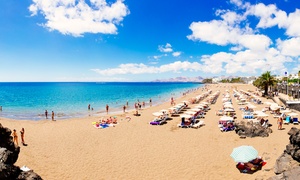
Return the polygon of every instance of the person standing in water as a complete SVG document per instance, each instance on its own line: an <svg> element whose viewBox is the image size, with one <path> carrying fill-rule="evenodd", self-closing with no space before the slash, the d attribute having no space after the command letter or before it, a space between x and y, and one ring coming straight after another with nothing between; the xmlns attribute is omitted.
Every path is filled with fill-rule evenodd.
<svg viewBox="0 0 300 180"><path fill-rule="evenodd" d="M106 104L106 111L108 115L109 108L108 104Z"/></svg>
<svg viewBox="0 0 300 180"><path fill-rule="evenodd" d="M49 111L45 110L45 116L47 120L48 118L48 112Z"/></svg>
<svg viewBox="0 0 300 180"><path fill-rule="evenodd" d="M52 113L52 121L54 121L54 115L55 115L53 110Z"/></svg>

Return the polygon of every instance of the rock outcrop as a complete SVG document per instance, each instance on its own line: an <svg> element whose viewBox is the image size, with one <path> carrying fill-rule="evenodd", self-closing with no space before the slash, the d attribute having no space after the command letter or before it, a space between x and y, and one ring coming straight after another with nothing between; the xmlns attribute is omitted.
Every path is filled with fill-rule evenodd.
<svg viewBox="0 0 300 180"><path fill-rule="evenodd" d="M27 171L23 171L18 167L13 164L17 161L20 150L20 147L14 145L13 138L11 135L11 130L7 128L4 128L0 123L0 179L4 179L29 180L42 180L42 178L31 170Z"/></svg>
<svg viewBox="0 0 300 180"><path fill-rule="evenodd" d="M271 133L272 133L272 129L269 128L256 123L251 122L240 121L242 122L236 123L234 124L236 128L235 129L236 133L241 137L243 138L248 137L268 137L270 132Z"/></svg>
<svg viewBox="0 0 300 180"><path fill-rule="evenodd" d="M294 127L292 127L290 131L288 133L290 136L289 141L290 139L290 142L286 147L285 151L283 153L276 161L276 163L274 169L274 173L278 175L269 178L268 180L276 180L295 179L299 179L300 175L300 129L298 129Z"/></svg>

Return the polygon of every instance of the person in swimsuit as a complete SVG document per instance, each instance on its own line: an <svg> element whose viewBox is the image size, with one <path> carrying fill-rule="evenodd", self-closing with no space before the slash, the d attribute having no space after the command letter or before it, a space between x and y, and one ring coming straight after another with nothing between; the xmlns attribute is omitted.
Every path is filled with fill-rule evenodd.
<svg viewBox="0 0 300 180"><path fill-rule="evenodd" d="M18 136L15 129L14 129L12 134L13 138L13 142L18 146Z"/></svg>
<svg viewBox="0 0 300 180"><path fill-rule="evenodd" d="M106 104L106 111L108 115L109 108L108 104Z"/></svg>
<svg viewBox="0 0 300 180"><path fill-rule="evenodd" d="M25 145L24 136L25 131L23 127L20 132L21 136L21 140L23 145Z"/></svg>
<svg viewBox="0 0 300 180"><path fill-rule="evenodd" d="M54 111L52 111L52 121L54 121Z"/></svg>

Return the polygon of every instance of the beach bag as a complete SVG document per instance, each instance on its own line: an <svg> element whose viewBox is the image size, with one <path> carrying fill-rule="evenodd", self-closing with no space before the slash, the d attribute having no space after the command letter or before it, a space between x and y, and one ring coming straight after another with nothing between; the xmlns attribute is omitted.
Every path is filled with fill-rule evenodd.
<svg viewBox="0 0 300 180"><path fill-rule="evenodd" d="M161 123L154 121L150 122L151 125L159 125Z"/></svg>

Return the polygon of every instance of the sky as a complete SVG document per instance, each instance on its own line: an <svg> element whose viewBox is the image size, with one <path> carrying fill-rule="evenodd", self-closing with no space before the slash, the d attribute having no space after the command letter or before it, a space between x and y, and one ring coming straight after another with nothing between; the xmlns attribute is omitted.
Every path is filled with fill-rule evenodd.
<svg viewBox="0 0 300 180"><path fill-rule="evenodd" d="M151 81L157 79L167 79L177 77L198 77L209 78L219 76L258 76L267 71L274 75L280 75L296 73L300 70L300 0L212 0L208 1L200 0L68 0L0 0L0 82L17 82L104 81Z"/></svg>

